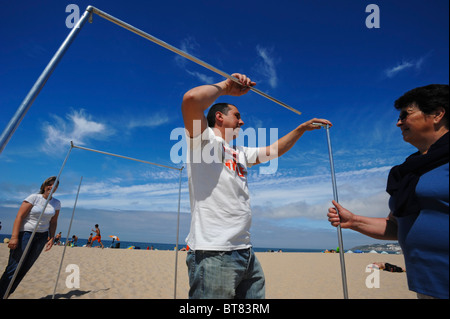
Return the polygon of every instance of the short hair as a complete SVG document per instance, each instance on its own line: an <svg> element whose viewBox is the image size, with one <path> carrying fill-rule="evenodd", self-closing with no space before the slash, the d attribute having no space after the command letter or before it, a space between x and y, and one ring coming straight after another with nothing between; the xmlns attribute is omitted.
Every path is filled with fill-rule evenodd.
<svg viewBox="0 0 450 319"><path fill-rule="evenodd" d="M50 186L48 185L54 184L54 183L57 178L56 176L52 176L48 178L42 183L39 194L44 194L45 190L45 187ZM59 179L56 186L56 188L59 184Z"/></svg>
<svg viewBox="0 0 450 319"><path fill-rule="evenodd" d="M395 101L394 105L397 110L399 110L412 104L416 104L421 111L426 114L430 114L434 111L441 107L445 109L444 119L446 128L450 127L449 126L449 118L448 120L449 112L449 85L441 84L433 84L421 87L418 87L407 92L402 96Z"/></svg>
<svg viewBox="0 0 450 319"><path fill-rule="evenodd" d="M213 105L212 105L209 111L208 110L207 119L208 125L209 127L213 127L215 126L216 118L215 116L216 112L220 112L226 115L227 115L230 108L228 107L232 104L226 103L217 103Z"/></svg>

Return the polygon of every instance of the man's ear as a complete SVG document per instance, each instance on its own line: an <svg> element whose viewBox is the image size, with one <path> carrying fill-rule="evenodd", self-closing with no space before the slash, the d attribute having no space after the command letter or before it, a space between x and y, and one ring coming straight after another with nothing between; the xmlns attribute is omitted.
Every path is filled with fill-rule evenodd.
<svg viewBox="0 0 450 319"><path fill-rule="evenodd" d="M434 120L436 124L440 122L444 117L445 113L445 109L443 107L439 107L434 113L435 118Z"/></svg>
<svg viewBox="0 0 450 319"><path fill-rule="evenodd" d="M215 116L216 124L220 124L221 125L223 121L223 114L221 112L217 111L215 114Z"/></svg>

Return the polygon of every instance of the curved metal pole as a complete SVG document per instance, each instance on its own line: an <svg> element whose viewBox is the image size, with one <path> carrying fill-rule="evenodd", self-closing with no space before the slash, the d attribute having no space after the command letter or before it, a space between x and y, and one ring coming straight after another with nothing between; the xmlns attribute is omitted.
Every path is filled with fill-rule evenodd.
<svg viewBox="0 0 450 319"><path fill-rule="evenodd" d="M4 149L27 112L35 100L63 56L80 31L82 27L91 14L92 12L86 11L64 41L44 70L29 92L4 130L0 138L0 155Z"/></svg>
<svg viewBox="0 0 450 319"><path fill-rule="evenodd" d="M179 234L180 214L181 189L182 172L184 168L184 165L180 170L179 187L178 206L177 226L176 245L175 264L174 286L174 299L176 299L177 279L177 272L178 258L178 254Z"/></svg>
<svg viewBox="0 0 450 319"><path fill-rule="evenodd" d="M48 204L55 190L53 187L45 203L41 213L34 229L27 244L23 253L20 259L11 281L9 284L7 289L3 297L3 299L7 299L14 282L26 256L30 247L36 232L38 226L42 218ZM64 161L57 177L53 185L58 184L60 176L67 161L73 147L71 146L68 152Z"/></svg>
<svg viewBox="0 0 450 319"><path fill-rule="evenodd" d="M59 268L55 284L53 294L52 299L55 299L55 295L57 286L59 279L62 266L67 246L67 241L70 235L71 228L77 202L83 177L81 177L77 193L75 201L71 219L70 222L66 239L66 243L65 243L63 251Z"/></svg>

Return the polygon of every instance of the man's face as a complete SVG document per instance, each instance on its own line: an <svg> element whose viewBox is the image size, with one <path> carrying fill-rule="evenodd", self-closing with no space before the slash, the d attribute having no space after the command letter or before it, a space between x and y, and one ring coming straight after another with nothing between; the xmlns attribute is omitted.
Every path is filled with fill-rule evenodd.
<svg viewBox="0 0 450 319"><path fill-rule="evenodd" d="M229 109L227 114L222 113L223 121L223 126L225 129L225 134L227 138L234 139L238 136L240 127L244 125L244 123L238 110L235 106L231 105L229 105ZM225 138L225 141L229 139Z"/></svg>

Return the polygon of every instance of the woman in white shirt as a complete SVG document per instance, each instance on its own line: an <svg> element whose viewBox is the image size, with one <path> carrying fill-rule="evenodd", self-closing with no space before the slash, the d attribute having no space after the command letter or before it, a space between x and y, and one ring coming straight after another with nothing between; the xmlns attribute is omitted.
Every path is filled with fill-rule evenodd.
<svg viewBox="0 0 450 319"><path fill-rule="evenodd" d="M45 246L45 251L50 250L53 245L61 203L55 198L50 198L44 213L38 225L37 223L47 200L54 186L55 188L54 193L59 185L59 181L55 186L56 176L51 176L41 186L39 194L32 194L23 201L20 207L13 226L12 235L8 245L10 249L10 254L8 264L0 280L0 298L8 297L5 294L19 263L25 249L34 230L37 225L36 232L31 245L20 269L8 294L12 294L20 282L37 259Z"/></svg>

